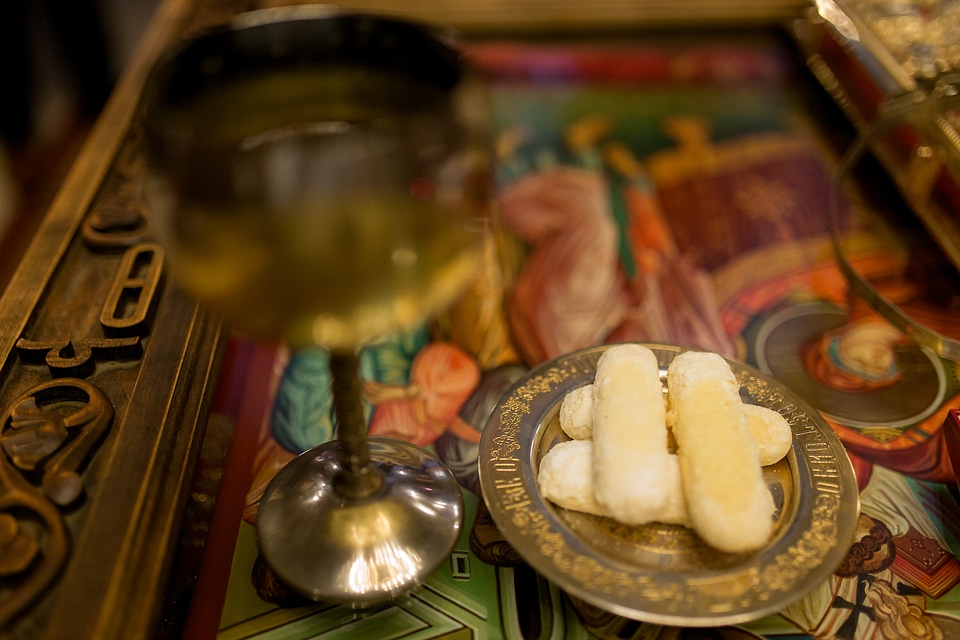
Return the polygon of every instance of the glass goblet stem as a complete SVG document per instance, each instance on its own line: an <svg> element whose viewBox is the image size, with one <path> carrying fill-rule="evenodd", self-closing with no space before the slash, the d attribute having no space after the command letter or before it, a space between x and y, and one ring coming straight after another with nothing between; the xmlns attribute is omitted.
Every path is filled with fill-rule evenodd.
<svg viewBox="0 0 960 640"><path fill-rule="evenodd" d="M343 497L349 499L361 499L374 494L380 489L383 481L382 476L371 463L361 396L361 382L359 376L359 357L356 351L345 349L335 349L330 352L329 365L332 379L335 416L337 421L337 437L340 443L341 469L334 481L334 488Z"/></svg>

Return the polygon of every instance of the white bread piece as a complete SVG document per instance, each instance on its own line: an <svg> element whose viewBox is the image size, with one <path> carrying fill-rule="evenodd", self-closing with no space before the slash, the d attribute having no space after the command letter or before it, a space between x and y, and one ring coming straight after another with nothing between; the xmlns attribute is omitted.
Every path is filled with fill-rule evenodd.
<svg viewBox="0 0 960 640"><path fill-rule="evenodd" d="M761 548L771 536L775 504L763 478L756 445L748 427L737 381L727 362L719 354L689 351L679 354L667 369L668 406L671 413L689 519L693 527L707 543L719 550L734 553Z"/></svg>
<svg viewBox="0 0 960 640"><path fill-rule="evenodd" d="M595 500L593 482L593 442L589 440L571 440L554 445L543 458L540 464L538 479L541 495L546 499L563 508L603 516L610 515ZM681 482L681 475L677 456L664 453L668 463L668 473L663 479L662 484L667 494L666 506L655 520L661 523L687 525L686 509Z"/></svg>
<svg viewBox="0 0 960 640"><path fill-rule="evenodd" d="M559 422L562 429L570 438L577 440L587 440L592 438L593 432L593 400L594 388L593 383L570 391L566 394L561 402L559 413Z"/></svg>
<svg viewBox="0 0 960 640"><path fill-rule="evenodd" d="M761 466L771 465L781 460L789 451L792 445L792 431L786 419L778 412L769 408L745 403L743 408L747 419L747 423L756 443Z"/></svg>
<svg viewBox="0 0 960 640"><path fill-rule="evenodd" d="M667 497L664 509L655 520L664 523L689 526L686 503L682 485L682 477L678 455L666 453L665 455L667 472L662 481Z"/></svg>
<svg viewBox="0 0 960 640"><path fill-rule="evenodd" d="M593 492L593 443L589 440L572 440L556 444L545 454L540 463L538 475L538 483L542 497L564 508L597 515L607 515L604 509L596 502Z"/></svg>
<svg viewBox="0 0 960 640"><path fill-rule="evenodd" d="M757 446L761 466L772 465L784 458L792 445L792 432L785 418L777 412L769 408L745 403L744 408L748 425ZM567 393L561 403L559 414L559 424L568 437L579 440L587 440L592 438L593 428L593 403L594 385L590 384L575 389ZM672 429L672 414L667 414L667 425Z"/></svg>
<svg viewBox="0 0 960 640"><path fill-rule="evenodd" d="M656 521L665 510L668 492L663 484L669 473L664 403L657 359L651 350L634 343L609 347L599 358L594 383L594 411L593 430L594 452L594 491L596 500L609 515L622 523L630 525Z"/></svg>

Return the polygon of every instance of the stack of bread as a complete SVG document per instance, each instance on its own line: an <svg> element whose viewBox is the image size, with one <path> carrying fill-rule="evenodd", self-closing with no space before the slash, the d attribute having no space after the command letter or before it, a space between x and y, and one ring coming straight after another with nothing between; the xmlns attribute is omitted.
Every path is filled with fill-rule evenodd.
<svg viewBox="0 0 960 640"><path fill-rule="evenodd" d="M739 386L729 365L719 354L691 351L679 354L667 369L667 393L664 397L656 355L643 345L623 344L610 347L600 356L594 383L572 391L563 398L559 413L560 426L571 439L554 445L541 460L538 481L542 496L561 507L612 518L627 525L660 522L690 526L712 547L732 554L762 548L773 531L774 501L763 477L762 466L776 463L789 452L793 435L785 419L777 411L741 402Z"/></svg>

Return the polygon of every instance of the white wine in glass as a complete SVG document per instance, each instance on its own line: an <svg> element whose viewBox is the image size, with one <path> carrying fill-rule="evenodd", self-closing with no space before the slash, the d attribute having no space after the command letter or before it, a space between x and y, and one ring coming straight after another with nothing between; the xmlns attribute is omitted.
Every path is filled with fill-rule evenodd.
<svg viewBox="0 0 960 640"><path fill-rule="evenodd" d="M449 555L462 527L462 500L455 478L434 456L404 441L367 437L357 375L359 348L388 334L408 329L449 304L476 272L490 200L492 171L483 88L442 30L384 16L342 13L323 8L294 7L243 14L233 24L195 36L170 51L154 68L145 92L143 119L149 159L145 195L177 283L233 327L256 337L284 340L294 348L315 344L329 349L338 439L301 454L278 473L262 498L256 524L264 560L291 589L315 600L372 603L393 598L416 586Z"/></svg>

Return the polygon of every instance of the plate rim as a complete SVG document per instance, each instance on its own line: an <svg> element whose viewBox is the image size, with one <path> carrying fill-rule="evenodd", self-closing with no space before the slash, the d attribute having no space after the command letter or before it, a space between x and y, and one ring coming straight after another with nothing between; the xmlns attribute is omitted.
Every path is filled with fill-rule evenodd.
<svg viewBox="0 0 960 640"><path fill-rule="evenodd" d="M558 398L596 373L596 362L602 352L620 343L611 343L572 351L534 367L506 390L491 413L482 432L478 460L479 486L491 517L505 539L532 568L569 594L617 615L653 623L686 626L715 626L741 623L775 613L796 602L833 573L852 544L861 507L853 467L839 437L817 410L773 377L744 362L724 356L749 394L765 393L760 400L784 402L791 409L786 414L794 435L790 456L795 489L793 518L763 549L750 556L756 563L706 571L693 576L700 593L741 593L737 598L718 598L710 612L704 612L701 601L689 598L690 580L672 573L603 562L559 520L553 508L538 493L535 460L543 417L558 403ZM681 352L704 350L660 343L634 342L655 351L661 371ZM792 589L797 584L809 585L809 589Z"/></svg>

